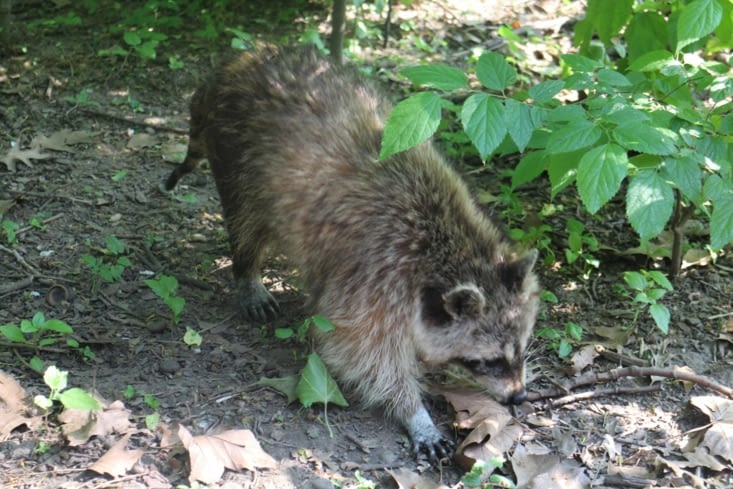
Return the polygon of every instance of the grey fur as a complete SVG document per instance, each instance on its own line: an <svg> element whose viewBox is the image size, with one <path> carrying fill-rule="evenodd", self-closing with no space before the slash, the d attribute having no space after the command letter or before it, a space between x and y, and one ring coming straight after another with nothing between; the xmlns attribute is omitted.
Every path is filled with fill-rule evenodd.
<svg viewBox="0 0 733 489"><path fill-rule="evenodd" d="M241 301L247 317L259 321L276 314L276 303L260 282L259 273L267 245L277 245L298 267L308 290L312 311L330 318L337 330L318 335L318 351L330 369L368 404L380 405L405 424L417 449L440 455L450 446L422 406L420 381L423 363L460 363L477 374L501 401L521 401L525 396L523 380L524 351L534 324L538 301L538 285L532 270L538 254L534 250L517 259L500 230L476 206L462 180L429 142L381 161L377 161L384 124L391 107L379 90L352 69L334 67L310 49L283 50L267 49L254 54L244 54L221 66L193 98L189 152L185 162L172 173L165 185L169 190L204 157L209 158L220 195L231 242L234 274L243 293Z"/></svg>

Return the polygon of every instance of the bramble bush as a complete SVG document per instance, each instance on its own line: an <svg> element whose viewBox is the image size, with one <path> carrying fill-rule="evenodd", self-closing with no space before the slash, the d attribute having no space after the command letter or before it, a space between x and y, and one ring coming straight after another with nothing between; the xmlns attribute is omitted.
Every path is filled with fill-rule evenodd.
<svg viewBox="0 0 733 489"><path fill-rule="evenodd" d="M575 189L588 212L595 215L624 187L626 218L644 245L668 228L674 233L673 247L664 251L671 259L673 276L679 273L684 243L683 224L693 216L708 222L710 238L706 248L714 255L733 240L733 114L733 81L731 77L729 50L733 44L733 3L729 0L634 2L630 0L589 0L585 18L576 25L574 39L579 53L561 55L562 77L527 86L517 84L517 69L498 53L484 52L474 66L480 89L470 86L468 76L459 69L439 64L411 67L401 71L414 85L428 87L396 105L386 124L380 159L424 142L438 129L444 111L455 113L483 162L494 154L518 152L524 154L511 176L513 189L546 174L549 179L552 198L565 189ZM458 92L469 96L458 106L446 96ZM561 102L559 95L575 98L573 102Z"/></svg>

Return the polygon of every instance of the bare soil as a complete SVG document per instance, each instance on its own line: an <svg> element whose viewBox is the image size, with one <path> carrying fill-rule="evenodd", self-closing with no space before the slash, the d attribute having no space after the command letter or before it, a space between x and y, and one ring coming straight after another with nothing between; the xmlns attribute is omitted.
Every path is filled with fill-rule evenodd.
<svg viewBox="0 0 733 489"><path fill-rule="evenodd" d="M328 407L334 437L329 436L320 405L307 409L256 383L260 378L289 376L303 368L306 346L274 337L274 329L302 322L304 293L286 256L272 256L265 271L266 283L282 306L282 317L270 324L245 324L241 319L228 268L228 247L214 184L205 168L185 178L174 197L157 189L173 167L169 156L185 149L189 97L218 54L228 48L221 43L207 48L185 36L167 45L184 61L184 69L171 70L164 55L154 62L132 57L125 61L96 57L104 27L33 29L0 60L0 157L14 144L29 149L32 138L68 130L88 132L88 142L70 144L66 151L42 150L48 158L15 162L15 172L0 164L0 203L5 219L20 224L15 244L3 241L0 250L0 324L17 324L39 312L72 325L75 338L94 352L93 360L64 345L32 350L0 341L0 368L15 377L31 396L49 393L41 377L25 363L33 354L69 373L69 384L94 391L107 400L123 399L139 429L129 444L146 451L132 473L116 479L86 470L120 437L111 435L72 447L63 439L55 416L49 416L42 430L15 429L0 445L0 486L8 488L167 487L188 483L186 454L160 450L160 432L144 430L144 417L154 410L142 400L145 393L158 400L162 424L181 423L197 435L237 428L251 428L264 449L278 461L275 470L227 471L217 487L322 488L354 484L355 471L387 488L392 483L385 469L404 468L454 486L465 470L450 461L439 469L412 454L405 432L377 411ZM724 385L733 385L733 353L721 330L731 318L733 290L731 257L723 254L716 266L689 267L662 301L673 313L669 336L660 334L645 312L635 322L630 300L619 293L622 271L665 265L617 252L635 246L636 236L624 223L621 201L601 217L586 216L570 195L560 195L556 203L564 209L546 222L558 260L539 266L544 287L557 295L558 304L546 304L537 326L563 328L569 320L584 326L583 345L609 345L609 350L660 368L685 366ZM658 459L682 460L682 448L693 435L687 431L707 424L707 418L689 406L690 397L714 393L698 385L656 379L654 392L618 392L553 407L544 399L525 404L517 415L525 428L521 443L543 447L579 464L596 487L733 487L731 465L718 472L697 464L676 473ZM579 218L601 242L600 267L583 280L579 268L563 264L566 219ZM538 392L574 378L545 340L535 340L528 364L529 389ZM105 240L112 234L122 241L131 264L116 282L103 281L82 261L82 255L104 257ZM186 303L180 324L172 324L167 306L143 283L152 273L176 276ZM451 22L439 27L453 49L467 49L495 26L487 17L478 26ZM543 183L522 192L528 221L549 198ZM483 171L477 183L496 196L500 191L500 171L512 162L499 162ZM63 14L44 3L17 9L17 22ZM428 406L445 431L452 433L452 408L438 396ZM562 16L541 2L539 8L507 12L525 22ZM651 385L648 376L586 386L584 391ZM606 372L627 362L601 355L585 371ZM204 337L200 347L188 347L181 338L188 327ZM622 343L600 335L605 328L629 330ZM508 206L500 200L489 206L499 216ZM67 100L90 88L85 102ZM128 385L137 393L130 399L122 395ZM195 203L180 197L194 195Z"/></svg>

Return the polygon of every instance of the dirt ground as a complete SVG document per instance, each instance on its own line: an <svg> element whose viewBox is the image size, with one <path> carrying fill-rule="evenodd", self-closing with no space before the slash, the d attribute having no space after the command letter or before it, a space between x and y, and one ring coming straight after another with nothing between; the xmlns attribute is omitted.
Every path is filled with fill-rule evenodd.
<svg viewBox="0 0 733 489"><path fill-rule="evenodd" d="M0 486L5 488L170 487L190 485L185 452L161 448L161 431L146 430L144 417L159 412L161 426L184 425L195 435L247 428L276 462L274 468L230 471L210 487L295 488L370 487L364 478L384 487L397 487L387 470L406 469L423 477L420 487L429 487L427 480L454 486L466 470L450 460L440 469L412 454L405 431L375 411L329 406L330 437L320 405L304 408L256 381L298 373L305 361L306 347L294 341L275 338L274 329L298 324L306 317L297 272L283 255L269 258L264 279L282 307L282 317L268 325L243 323L230 279L227 244L214 183L204 168L185 178L173 196L157 190L185 149L189 96L225 45L191 48L185 36L169 42L185 66L173 71L164 56L155 61L97 58L102 26L83 28L38 28L25 32L24 49L9 48L0 62L0 157L12 149L31 150L35 138L37 152L0 167L0 214L19 225L15 243L0 242L0 324L17 324L39 312L73 326L73 337L95 354L87 359L80 349L58 345L35 349L19 348L0 336L0 369L13 376L31 397L49 390L27 363L33 354L69 373L69 385L97 392L105 401L121 400L131 413L132 434L127 447L145 451L130 472L113 478L87 469L122 437L112 432L71 447L55 414L33 429L22 425L0 440ZM577 381L569 362L560 360L544 338L533 341L527 368L532 400L514 412L522 429L518 445L512 445L504 472L522 478L528 453L554 460L548 467L572 467L563 473L566 482L524 482L530 487L733 487L732 446L702 458L689 457L711 421L689 402L698 396L722 396L707 387L641 375L603 383L600 379L572 392L592 392L593 397L555 404L541 393ZM588 347L584 375L598 375L624 365L667 370L683 366L722 385L733 386L733 259L724 253L715 265L689 267L662 301L672 313L669 335L661 335L644 312L634 325L631 301L619 292L622 271L663 265L620 251L636 246L634 233L625 225L620 205L601 218L588 217L570 195L559 196L560 212L545 220L558 260L539 265L543 286L557 296L558 303L545 303L537 326L563 329L569 320L583 326L584 334L575 351ZM567 218L582 219L601 244L599 269L582 278L581 268L562 264ZM454 19L439 28L455 51L492 43L492 24L487 17L462 24ZM517 17L565 37L563 11L551 9L553 1L492 13ZM172 325L168 308L143 281L160 273L176 276L185 305L179 325ZM83 261L84 254L115 262L105 243L111 234L122 241L128 262L118 281L106 282ZM443 430L461 441L468 432L453 430L453 408L439 395L428 406ZM18 2L16 24L66 13L49 4ZM478 181L490 194L500 194L501 172L510 162L500 162L481 173ZM543 183L522 190L521 201L536 210L550 198ZM199 347L183 343L186 327L198 331L204 340ZM720 415L723 439L733 440L733 419ZM499 216L508 204L500 199L489 206ZM144 395L152 396L159 406L144 402Z"/></svg>

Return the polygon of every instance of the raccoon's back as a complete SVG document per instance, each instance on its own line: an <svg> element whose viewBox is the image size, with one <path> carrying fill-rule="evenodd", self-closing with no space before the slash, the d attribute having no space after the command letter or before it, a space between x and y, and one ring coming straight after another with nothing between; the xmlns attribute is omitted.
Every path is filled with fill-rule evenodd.
<svg viewBox="0 0 733 489"><path fill-rule="evenodd" d="M207 113L207 139L221 146L235 146L246 151L242 163L256 165L260 163L269 167L289 164L293 161L304 172L309 163L313 165L334 161L349 164L356 162L356 155L375 157L379 150L383 125L391 107L379 90L351 67L338 67L321 57L313 47L301 47L296 49L269 48L255 53L244 53L223 64L206 85L205 96L200 97Z"/></svg>

